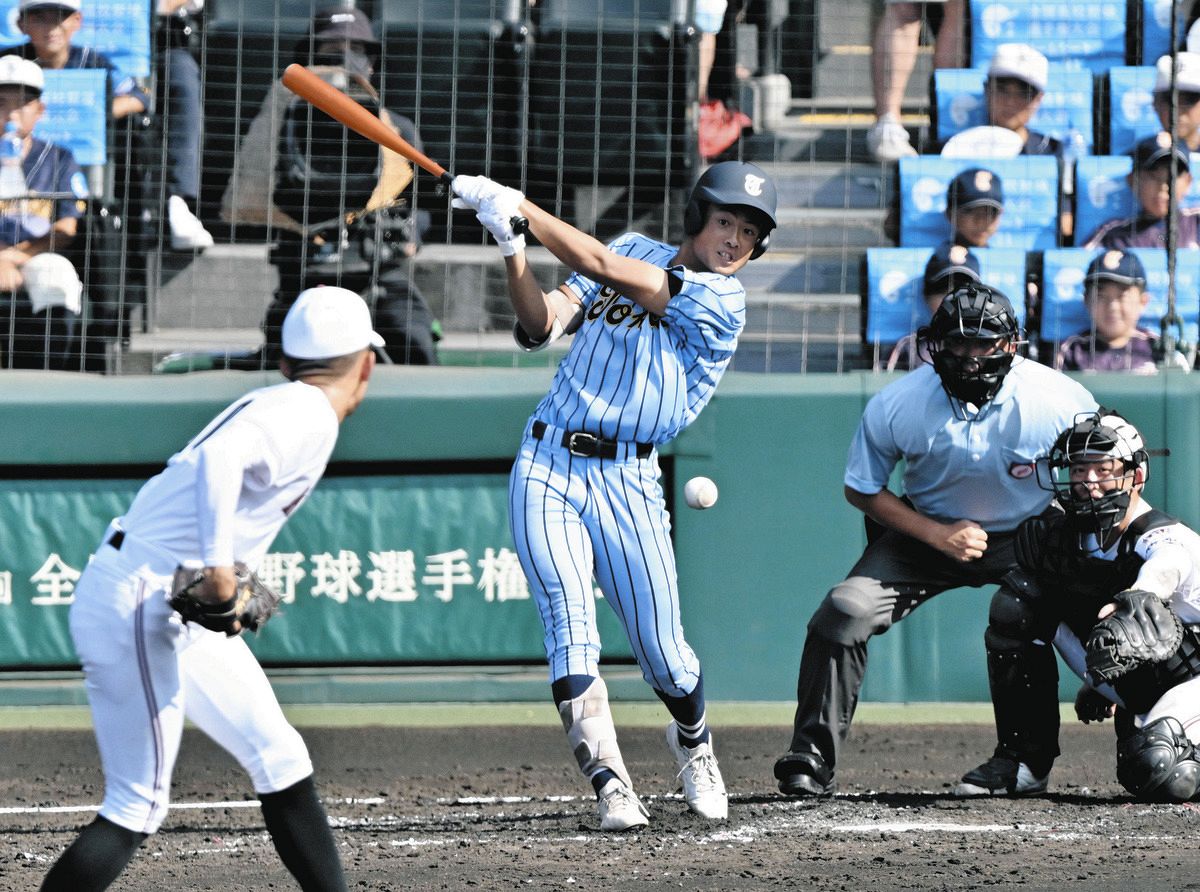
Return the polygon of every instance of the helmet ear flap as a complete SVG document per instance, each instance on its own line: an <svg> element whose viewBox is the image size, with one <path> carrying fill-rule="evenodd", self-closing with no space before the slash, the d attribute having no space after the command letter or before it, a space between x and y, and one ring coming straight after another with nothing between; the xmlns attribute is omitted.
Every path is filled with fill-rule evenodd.
<svg viewBox="0 0 1200 892"><path fill-rule="evenodd" d="M760 236L753 249L751 255L752 260L757 259L763 255L769 247L770 239L770 232Z"/></svg>
<svg viewBox="0 0 1200 892"><path fill-rule="evenodd" d="M688 203L685 208L683 225L685 233L689 236L695 236L704 228L704 210L702 203L693 198Z"/></svg>

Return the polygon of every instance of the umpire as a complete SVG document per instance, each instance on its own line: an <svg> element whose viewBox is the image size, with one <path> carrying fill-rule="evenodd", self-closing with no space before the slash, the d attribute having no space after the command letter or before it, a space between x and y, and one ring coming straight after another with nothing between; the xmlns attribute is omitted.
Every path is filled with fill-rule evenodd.
<svg viewBox="0 0 1200 892"><path fill-rule="evenodd" d="M833 794L839 747L847 737L866 669L868 638L881 634L933 596L951 588L1002 583L1015 566L1013 532L1021 521L1046 509L1050 496L1038 486L1034 465L1078 412L1093 411L1097 404L1086 389L1060 373L1016 355L1021 334L1013 308L1003 293L973 282L951 292L918 336L932 360L885 387L869 401L850 449L844 481L846 499L867 516L869 545L846 579L830 591L809 622L798 679L798 703L790 749L773 768L782 793L799 796ZM1035 770L1038 779L1018 789L1016 777L1004 778L996 792L1036 792L1044 789L1054 751ZM905 461L903 499L887 489L888 480L899 461ZM1041 656L1053 663L1053 651L1046 645ZM1057 728L1057 702L1052 716L1045 716Z"/></svg>

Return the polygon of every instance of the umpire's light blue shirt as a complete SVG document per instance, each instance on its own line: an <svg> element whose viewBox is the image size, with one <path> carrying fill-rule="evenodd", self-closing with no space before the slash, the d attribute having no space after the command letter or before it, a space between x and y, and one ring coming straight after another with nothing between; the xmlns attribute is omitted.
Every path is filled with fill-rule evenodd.
<svg viewBox="0 0 1200 892"><path fill-rule="evenodd" d="M1038 363L1017 356L998 393L978 417L959 418L932 365L923 365L881 390L869 401L849 451L844 483L852 489L870 495L883 491L898 461L905 460L904 490L919 513L940 521L973 520L987 531L1008 531L1047 506L1052 495L1039 486L1034 462L1048 453L1058 435L1073 423L1077 413L1095 411L1098 403L1084 387L1066 376Z"/></svg>

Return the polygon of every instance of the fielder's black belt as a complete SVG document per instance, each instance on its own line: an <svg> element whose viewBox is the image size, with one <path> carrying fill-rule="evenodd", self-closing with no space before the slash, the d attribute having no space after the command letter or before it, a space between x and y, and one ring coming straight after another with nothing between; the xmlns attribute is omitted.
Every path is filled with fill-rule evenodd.
<svg viewBox="0 0 1200 892"><path fill-rule="evenodd" d="M114 531L107 541L107 544L117 550L120 550L125 538L125 531L117 529L119 530Z"/></svg>
<svg viewBox="0 0 1200 892"><path fill-rule="evenodd" d="M618 441L608 440L586 432L572 432L564 431L561 438L561 445L569 450L574 455L582 457L594 457L615 459L622 444ZM630 443L638 459L648 458L652 454L654 445L647 443ZM547 424L536 419L531 425L531 433L535 439L542 440L547 432Z"/></svg>

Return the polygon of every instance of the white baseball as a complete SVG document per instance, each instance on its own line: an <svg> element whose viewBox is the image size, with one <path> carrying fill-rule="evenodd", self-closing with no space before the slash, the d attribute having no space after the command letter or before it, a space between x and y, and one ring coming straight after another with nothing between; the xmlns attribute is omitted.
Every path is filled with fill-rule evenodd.
<svg viewBox="0 0 1200 892"><path fill-rule="evenodd" d="M711 507L716 503L719 494L717 486L712 479L702 476L691 478L685 485L684 490L685 500L690 507L696 509L706 509Z"/></svg>

